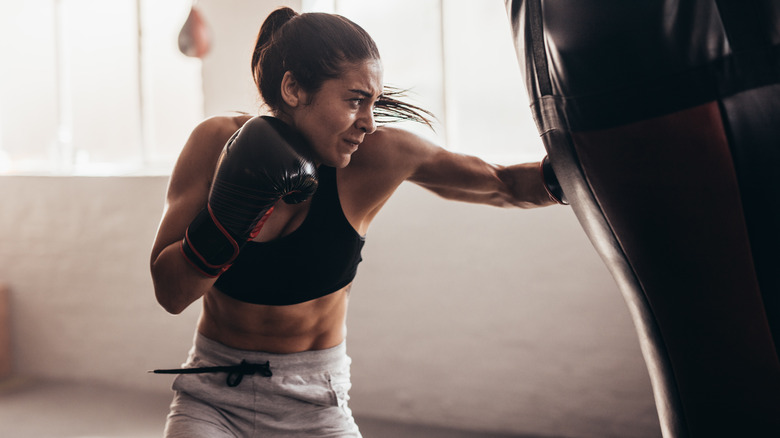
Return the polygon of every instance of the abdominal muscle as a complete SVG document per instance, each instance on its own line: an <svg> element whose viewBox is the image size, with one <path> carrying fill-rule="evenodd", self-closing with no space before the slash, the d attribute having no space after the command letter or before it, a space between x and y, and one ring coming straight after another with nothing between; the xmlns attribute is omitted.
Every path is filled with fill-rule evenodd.
<svg viewBox="0 0 780 438"><path fill-rule="evenodd" d="M349 285L337 292L303 303L284 306L274 306L251 304L236 300L213 288L203 296L203 310L198 326L199 333L207 338L237 349L275 353L293 353L335 347L344 341L346 332L346 319Z"/></svg>

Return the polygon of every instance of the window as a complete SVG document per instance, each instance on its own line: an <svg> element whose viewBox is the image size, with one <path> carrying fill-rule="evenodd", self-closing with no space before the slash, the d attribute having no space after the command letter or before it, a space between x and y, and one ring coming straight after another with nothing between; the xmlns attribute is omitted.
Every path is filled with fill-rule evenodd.
<svg viewBox="0 0 780 438"><path fill-rule="evenodd" d="M479 156L491 162L508 163L539 160L546 154L529 111L527 95L514 49L509 19L503 1L419 0L397 0L383 3L379 12L376 4L359 0L311 0L302 2L305 11L335 12L350 18L368 31L376 41L383 59L386 84L411 89L411 100L436 114L440 123L435 134L426 133L426 128L406 126L424 135L430 136L450 150Z"/></svg>
<svg viewBox="0 0 780 438"><path fill-rule="evenodd" d="M156 171L167 172L178 154L183 138L203 116L199 60L187 58L179 52L176 44L178 32L187 16L191 2L187 0L156 1L152 0L26 0L4 4L4 12L0 17L0 38L8 43L0 69L0 174L27 174L31 173L110 175Z"/></svg>
<svg viewBox="0 0 780 438"><path fill-rule="evenodd" d="M0 174L49 174L112 175L169 172L191 129L204 117L201 61L180 54L176 39L192 4L190 0L25 0L5 3L0 19L0 38L6 42L0 69ZM378 3L359 0L303 0L303 9L340 13L356 21L374 36L384 59L386 84L410 89L411 101L432 111L439 118L435 133L414 123L405 126L455 151L477 155L491 162L504 163L539 160L545 152L532 121L503 2L467 2L452 0L396 0ZM219 10L229 15L213 17L218 20L242 11L242 7L224 3Z"/></svg>

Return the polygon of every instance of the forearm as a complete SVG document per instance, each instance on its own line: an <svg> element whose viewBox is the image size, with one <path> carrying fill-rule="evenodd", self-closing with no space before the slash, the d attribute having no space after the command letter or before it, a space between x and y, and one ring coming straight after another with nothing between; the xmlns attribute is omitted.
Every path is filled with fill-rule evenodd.
<svg viewBox="0 0 780 438"><path fill-rule="evenodd" d="M439 185L428 183L417 183L421 186L446 199L501 207L535 208L554 204L555 202L549 195L545 188L540 174L539 163L525 163L511 166L492 166L486 164L483 172L463 176L457 184Z"/></svg>
<svg viewBox="0 0 780 438"><path fill-rule="evenodd" d="M532 208L550 205L555 203L545 188L544 179L541 172L540 162L518 164L509 166L492 165L475 156L454 154L441 150L430 165L425 166L422 171L410 180L446 199L504 207Z"/></svg>
<svg viewBox="0 0 780 438"><path fill-rule="evenodd" d="M387 135L402 137L399 156L403 157L401 164L412 168L407 179L447 199L505 207L531 208L551 205L557 202L548 191L540 162L526 163L509 166L492 165L475 156L453 153L402 131L387 131Z"/></svg>
<svg viewBox="0 0 780 438"><path fill-rule="evenodd" d="M191 304L202 296L214 285L216 278L211 278L206 276L194 269L181 253L180 243L176 242L164 248L151 263L151 271L155 293L158 303L167 311L173 314L179 314Z"/></svg>

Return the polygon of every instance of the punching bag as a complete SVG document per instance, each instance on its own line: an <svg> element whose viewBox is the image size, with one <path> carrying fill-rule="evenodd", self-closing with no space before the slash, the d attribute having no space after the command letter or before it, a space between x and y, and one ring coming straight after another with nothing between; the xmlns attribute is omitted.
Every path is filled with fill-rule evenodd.
<svg viewBox="0 0 780 438"><path fill-rule="evenodd" d="M194 1L190 8L187 18L179 32L177 41L180 52L189 57L202 58L211 50L211 31L205 20L201 11Z"/></svg>
<svg viewBox="0 0 780 438"><path fill-rule="evenodd" d="M780 437L780 275L780 183L777 177L780 164L780 2L773 0L728 1L704 0L506 0L507 7L534 119L559 181L582 226L618 284L632 316L650 377L664 437Z"/></svg>

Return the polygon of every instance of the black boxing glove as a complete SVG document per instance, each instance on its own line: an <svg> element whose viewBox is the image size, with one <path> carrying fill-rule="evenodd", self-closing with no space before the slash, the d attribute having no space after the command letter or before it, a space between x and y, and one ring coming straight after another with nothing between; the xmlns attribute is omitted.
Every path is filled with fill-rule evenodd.
<svg viewBox="0 0 780 438"><path fill-rule="evenodd" d="M230 266L245 243L257 234L276 203L281 199L290 204L302 202L310 197L317 189L316 165L302 155L310 149L302 135L278 119L264 116L251 118L229 139L219 159L206 206L189 225L181 245L181 252L193 266L207 276L216 277Z"/></svg>
<svg viewBox="0 0 780 438"><path fill-rule="evenodd" d="M544 185L547 192L551 199L559 204L565 205L569 204L554 172L548 156L545 156L540 164L540 170Z"/></svg>

